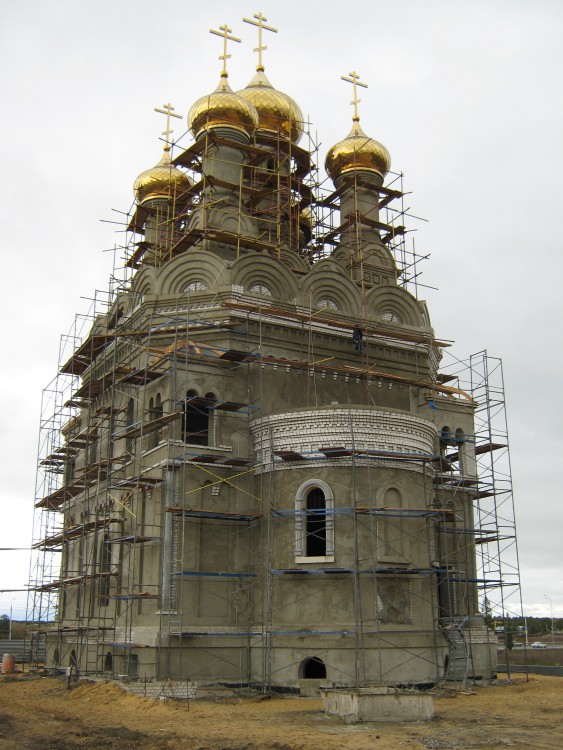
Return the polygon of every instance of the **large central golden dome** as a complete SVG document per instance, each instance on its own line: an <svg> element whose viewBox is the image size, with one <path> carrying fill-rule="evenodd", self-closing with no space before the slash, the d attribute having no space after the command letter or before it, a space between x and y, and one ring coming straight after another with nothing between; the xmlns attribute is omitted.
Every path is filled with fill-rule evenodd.
<svg viewBox="0 0 563 750"><path fill-rule="evenodd" d="M135 181L133 189L137 202L141 204L153 199L167 199L179 196L187 191L192 185L192 181L187 174L177 168L172 166L169 149L165 148L163 155L159 163L155 166L142 172Z"/></svg>
<svg viewBox="0 0 563 750"><path fill-rule="evenodd" d="M258 67L257 72L247 87L236 93L257 108L259 119L258 130L276 136L282 136L297 144L303 135L303 116L298 104L288 95L275 89L271 84L266 76L262 67Z"/></svg>
<svg viewBox="0 0 563 750"><path fill-rule="evenodd" d="M333 146L328 152L325 162L325 167L328 174L333 179L344 173L360 170L378 173L383 179L391 167L391 158L389 152L382 144L366 135L359 125L359 119L356 115L353 119L353 126L348 136Z"/></svg>
<svg viewBox="0 0 563 750"><path fill-rule="evenodd" d="M227 80L227 73L222 73L219 85L215 91L208 95L202 97L193 104L188 115L189 126L195 138L207 130L211 130L218 127L226 127L240 131L251 137L254 133L258 125L258 115L254 106L231 89Z"/></svg>

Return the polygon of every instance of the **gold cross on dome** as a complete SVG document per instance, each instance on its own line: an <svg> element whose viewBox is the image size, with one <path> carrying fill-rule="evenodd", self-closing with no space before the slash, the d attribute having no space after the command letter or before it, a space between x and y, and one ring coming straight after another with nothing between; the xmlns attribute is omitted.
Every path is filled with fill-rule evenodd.
<svg viewBox="0 0 563 750"><path fill-rule="evenodd" d="M162 109L158 108L154 108L154 112L160 113L166 115L166 127L165 131L162 131L162 135L164 135L166 144L165 149L169 150L169 136L174 132L170 127L170 118L174 117L182 120L182 116L174 112L175 108L169 103L166 104L164 104Z"/></svg>
<svg viewBox="0 0 563 750"><path fill-rule="evenodd" d="M267 46L263 45L262 31L267 30L277 34L278 29L268 26L264 22L268 20L260 11L259 13L252 15L255 20L243 18L243 21L258 28L258 47L252 50L259 53L257 70L264 70L262 58L262 52L267 49Z"/></svg>
<svg viewBox="0 0 563 750"><path fill-rule="evenodd" d="M368 88L368 84L359 81L360 77L358 73L354 71L349 73L349 77L341 76L341 80L348 82L353 84L353 99L350 103L354 106L354 110L353 121L359 121L358 109L358 105L361 101L357 95L357 87L359 86L364 88Z"/></svg>
<svg viewBox="0 0 563 750"><path fill-rule="evenodd" d="M223 60L223 68L221 75L226 77L228 75L227 70L227 59L231 57L231 55L227 54L227 40L239 43L242 41L238 38L230 35L232 31L226 24L219 27L219 32L210 28L210 33L223 38L223 54L218 57L219 60Z"/></svg>

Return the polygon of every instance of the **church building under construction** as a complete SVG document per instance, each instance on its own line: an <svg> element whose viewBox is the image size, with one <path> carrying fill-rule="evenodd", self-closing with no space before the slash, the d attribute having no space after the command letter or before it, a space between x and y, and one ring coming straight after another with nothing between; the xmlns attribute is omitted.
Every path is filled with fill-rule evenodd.
<svg viewBox="0 0 563 750"><path fill-rule="evenodd" d="M182 147L170 139L174 108L167 104L163 158L134 181L135 202L127 221L122 280L115 280L82 332L65 341L72 348L61 361L42 422L32 598L36 621L43 621L48 667L75 667L80 673L296 689L312 683L331 686L436 684L444 679L491 677L496 669L496 637L484 624L482 589L500 584L496 573L482 569L481 551L498 547L494 494L479 471L479 460L507 447L488 435L480 439L474 423L483 400L440 369L447 343L436 339L426 304L415 294L416 256L406 252L402 176L392 173L389 151L360 127L357 90L363 83L355 72L345 77L355 95L351 131L323 155L327 178L320 184L317 153L298 103L271 85L262 61L262 34L274 30L260 13L248 20L258 32L258 67L248 86L235 93L226 74L227 44L237 41L227 26L220 28L223 67L217 88L196 100L187 115L191 139Z"/></svg>

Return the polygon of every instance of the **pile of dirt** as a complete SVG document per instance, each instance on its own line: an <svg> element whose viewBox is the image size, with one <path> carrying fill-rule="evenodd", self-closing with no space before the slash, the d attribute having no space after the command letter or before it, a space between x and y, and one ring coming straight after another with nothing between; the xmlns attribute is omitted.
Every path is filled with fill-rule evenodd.
<svg viewBox="0 0 563 750"><path fill-rule="evenodd" d="M126 693L113 683L83 683L68 690L65 680L32 676L20 676L15 679L0 678L0 750L28 748L32 750L97 750L106 748L124 750L317 750L369 750L395 750L401 746L437 750L449 748L489 748L513 746L546 750L560 750L563 745L563 679L553 677L516 675L510 680L501 680L466 691L450 689L436 691L434 721L417 723L345 725L339 718L325 716L320 700L294 696L272 697L266 701L263 696L234 691L224 696L218 694L188 703L172 701L156 701Z"/></svg>

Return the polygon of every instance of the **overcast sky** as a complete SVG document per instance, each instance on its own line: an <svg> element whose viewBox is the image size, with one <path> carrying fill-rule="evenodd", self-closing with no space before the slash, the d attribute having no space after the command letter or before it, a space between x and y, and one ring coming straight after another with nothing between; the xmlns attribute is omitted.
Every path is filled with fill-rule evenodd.
<svg viewBox="0 0 563 750"><path fill-rule="evenodd" d="M197 97L210 92L218 84L220 41L207 32L226 22L244 42L231 51L229 82L235 90L247 85L255 68L255 32L241 20L261 10L280 33L267 35L266 71L274 86L292 95L309 118L320 143L320 157L350 130L351 90L339 77L355 69L370 86L361 92L360 116L365 132L388 146L394 170L404 172L412 212L430 221L416 226L417 251L431 255L421 280L439 291L424 290L438 338L454 339L459 358L484 349L504 361L524 606L527 613L549 615L551 596L554 614L563 617L562 402L561 269L563 4L558 0L431 0L283 1L254 6L234 0L203 3L192 0L35 0L3 4L0 31L0 64L2 87L0 209L3 264L1 392L4 406L1 424L0 548L30 547L41 392L56 372L60 334L67 332L76 312L84 312L95 289L106 289L113 262L108 250L122 239L104 219L116 221L131 205L134 178L160 158L163 121L152 109L170 101L183 116ZM0 551L0 588L25 588L28 576L28 551ZM14 617L25 616L25 594L0 593L0 613L14 609ZM186 130L185 121L174 125L176 137Z"/></svg>

